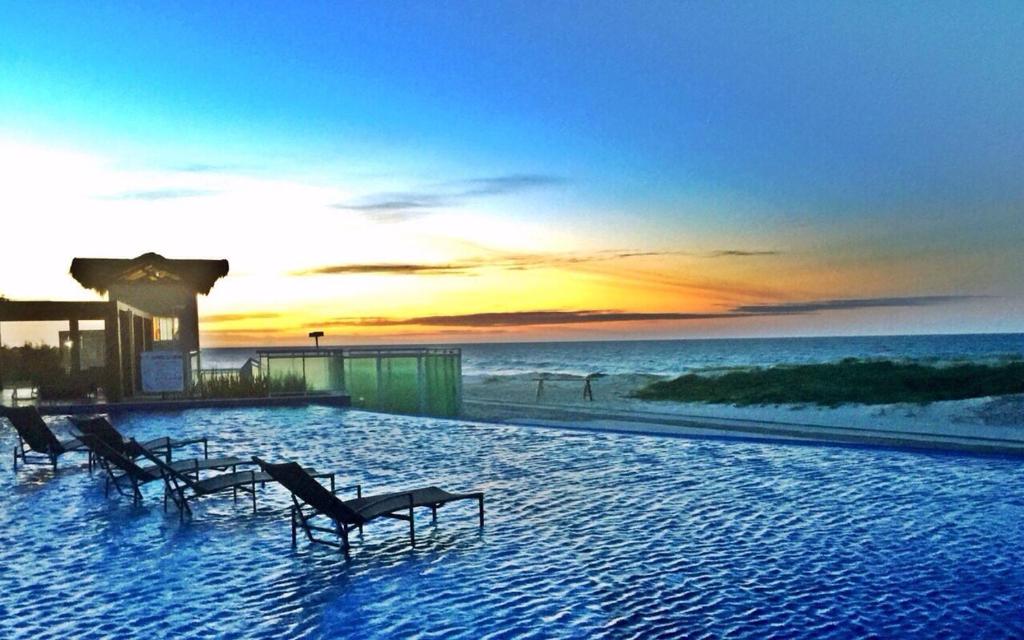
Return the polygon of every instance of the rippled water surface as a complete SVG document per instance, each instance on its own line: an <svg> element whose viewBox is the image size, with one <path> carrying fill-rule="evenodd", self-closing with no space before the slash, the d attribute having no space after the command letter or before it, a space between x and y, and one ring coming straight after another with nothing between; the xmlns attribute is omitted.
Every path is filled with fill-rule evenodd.
<svg viewBox="0 0 1024 640"><path fill-rule="evenodd" d="M65 455L56 475L40 467L14 472L7 453L0 476L0 638L133 637L241 637L492 638L503 637L669 638L1022 637L1024 632L1024 470L1019 461L847 449L658 438L458 423L313 407L301 409L213 411L116 416L118 426L137 436L209 434L216 438L210 454L256 454L337 471L341 483L361 482L369 492L432 484L455 490L483 489L488 500L486 528L477 529L475 502L447 505L432 526L427 511L418 519L418 549L408 548L404 522L373 522L347 564L335 550L304 543L291 548L284 489L268 485L260 494L258 515L227 497L206 498L186 525L161 510L159 486L146 486L143 506L103 496L101 476L86 473L83 456ZM9 453L15 439L7 425L0 426L0 445Z"/></svg>

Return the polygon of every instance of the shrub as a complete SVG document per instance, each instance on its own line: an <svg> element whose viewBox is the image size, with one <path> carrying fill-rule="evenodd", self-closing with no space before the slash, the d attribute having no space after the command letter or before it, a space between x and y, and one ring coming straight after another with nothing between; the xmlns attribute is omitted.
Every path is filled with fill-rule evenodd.
<svg viewBox="0 0 1024 640"><path fill-rule="evenodd" d="M1017 361L995 365L973 364L958 364L946 367L887 361L866 361L847 359L837 363L775 367L732 372L713 377L694 374L684 375L672 380L655 382L634 392L632 396L640 399L744 405L805 403L832 406L848 403L874 404L919 403L1024 393L1024 362Z"/></svg>

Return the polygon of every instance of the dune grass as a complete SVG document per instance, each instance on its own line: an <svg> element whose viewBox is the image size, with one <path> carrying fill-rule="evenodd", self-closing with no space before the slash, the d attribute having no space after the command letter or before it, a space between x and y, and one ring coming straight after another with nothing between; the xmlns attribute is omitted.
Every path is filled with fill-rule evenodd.
<svg viewBox="0 0 1024 640"><path fill-rule="evenodd" d="M979 364L958 364L950 366L935 366L887 361L867 361L848 359L837 363L784 366L733 372L718 376L684 375L672 380L655 382L634 392L631 397L642 399L741 405L772 404L811 404L834 406L851 403L865 404L918 403L1024 393L1024 362L1018 361L991 365Z"/></svg>

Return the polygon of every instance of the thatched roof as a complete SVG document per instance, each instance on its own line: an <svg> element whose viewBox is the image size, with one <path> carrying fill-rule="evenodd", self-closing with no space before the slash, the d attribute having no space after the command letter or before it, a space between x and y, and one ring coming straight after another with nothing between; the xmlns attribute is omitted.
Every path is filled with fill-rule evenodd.
<svg viewBox="0 0 1024 640"><path fill-rule="evenodd" d="M182 285L201 294L208 294L215 282L229 272L228 260L185 260L169 259L155 253L147 253L131 259L76 258L71 263L70 274L83 286L104 294L113 285L142 284L146 283L157 284L165 283Z"/></svg>

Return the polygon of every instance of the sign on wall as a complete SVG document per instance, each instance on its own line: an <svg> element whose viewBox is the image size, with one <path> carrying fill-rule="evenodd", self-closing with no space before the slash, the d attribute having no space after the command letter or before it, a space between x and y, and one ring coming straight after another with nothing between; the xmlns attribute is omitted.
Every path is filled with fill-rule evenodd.
<svg viewBox="0 0 1024 640"><path fill-rule="evenodd" d="M141 366L142 388L144 393L184 392L185 388L184 362L182 353L171 351L149 351L141 353Z"/></svg>

